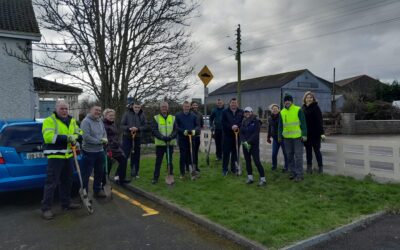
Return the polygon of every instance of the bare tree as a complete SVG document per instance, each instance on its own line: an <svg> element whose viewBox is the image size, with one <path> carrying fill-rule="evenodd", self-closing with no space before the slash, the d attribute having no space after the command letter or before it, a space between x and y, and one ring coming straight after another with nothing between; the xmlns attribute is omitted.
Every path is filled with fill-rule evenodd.
<svg viewBox="0 0 400 250"><path fill-rule="evenodd" d="M33 61L37 65L56 73L62 73L80 81L83 86L91 90L104 107L112 107L121 113L124 109L128 95L138 100L151 100L160 99L166 96L170 99L174 99L182 92L188 89L189 85L186 79L193 72L193 67L188 64L193 47L189 40L189 34L186 28L198 4L184 0L33 0L37 11L40 27L58 33L57 40L51 40L48 36L45 43L37 44L38 48L46 53L46 58Z"/></svg>

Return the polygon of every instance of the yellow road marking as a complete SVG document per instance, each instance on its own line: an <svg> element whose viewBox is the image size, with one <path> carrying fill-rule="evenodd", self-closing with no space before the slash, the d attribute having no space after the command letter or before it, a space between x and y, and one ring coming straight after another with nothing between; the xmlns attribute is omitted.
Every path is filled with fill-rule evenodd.
<svg viewBox="0 0 400 250"><path fill-rule="evenodd" d="M143 216L147 216L156 215L160 213L156 210L146 206L142 204L138 201L134 199L133 199L126 195L114 189L113 188L112 192L121 198L129 202L129 203L138 207L145 211L145 213L141 215Z"/></svg>
<svg viewBox="0 0 400 250"><path fill-rule="evenodd" d="M146 206L142 204L138 201L114 189L112 189L112 192L121 198L127 201L131 204L140 208L146 212L141 216L147 216L156 215L160 213L156 210ZM90 178L93 182L93 177L91 177Z"/></svg>

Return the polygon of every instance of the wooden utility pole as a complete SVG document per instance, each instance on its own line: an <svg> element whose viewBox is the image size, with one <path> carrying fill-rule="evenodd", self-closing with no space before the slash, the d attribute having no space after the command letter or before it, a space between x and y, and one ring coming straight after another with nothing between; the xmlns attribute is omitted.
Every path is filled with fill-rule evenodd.
<svg viewBox="0 0 400 250"><path fill-rule="evenodd" d="M236 50L236 57L238 68L238 72L237 91L237 96L238 102L240 106L242 105L241 100L241 52L242 54L241 47L241 31L240 24L238 24L237 32L236 33L237 37Z"/></svg>

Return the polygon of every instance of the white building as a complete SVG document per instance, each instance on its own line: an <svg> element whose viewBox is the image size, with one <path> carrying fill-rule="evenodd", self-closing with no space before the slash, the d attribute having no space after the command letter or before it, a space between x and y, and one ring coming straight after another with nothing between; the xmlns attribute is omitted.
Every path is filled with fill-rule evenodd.
<svg viewBox="0 0 400 250"><path fill-rule="evenodd" d="M20 57L23 51L28 51L28 57L32 58L31 46L32 48L32 41L40 42L41 36L40 31L36 20L32 4L30 0L1 0L0 3L0 119L22 119L33 118L35 114L35 110L38 106L38 102L37 95L34 91L33 80L33 69L32 64L19 61L15 56L10 56L10 53Z"/></svg>

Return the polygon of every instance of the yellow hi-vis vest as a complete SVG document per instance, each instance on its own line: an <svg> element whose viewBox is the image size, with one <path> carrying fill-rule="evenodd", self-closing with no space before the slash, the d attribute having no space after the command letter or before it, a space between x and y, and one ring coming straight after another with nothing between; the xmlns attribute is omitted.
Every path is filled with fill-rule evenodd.
<svg viewBox="0 0 400 250"><path fill-rule="evenodd" d="M43 123L42 130L45 145L43 153L50 159L67 159L73 157L70 143L63 142L56 144L57 136L66 136L76 134L83 134L82 130L78 127L74 118L72 117L68 128L60 119L58 119L53 112L53 114L45 119Z"/></svg>
<svg viewBox="0 0 400 250"><path fill-rule="evenodd" d="M175 116L169 115L165 118L160 114L156 115L155 114L154 118L158 125L158 129L160 133L164 136L170 136L172 133L174 128ZM155 137L155 145L158 146L166 146L166 142ZM175 140L171 140L169 144L171 145L175 145L176 144L176 140L174 139Z"/></svg>
<svg viewBox="0 0 400 250"><path fill-rule="evenodd" d="M292 138L290 139L296 138L300 138L302 135L302 131L301 131L299 115L300 107L296 106L293 104L287 109L285 108L280 112L283 125L283 130L282 134L283 138Z"/></svg>

